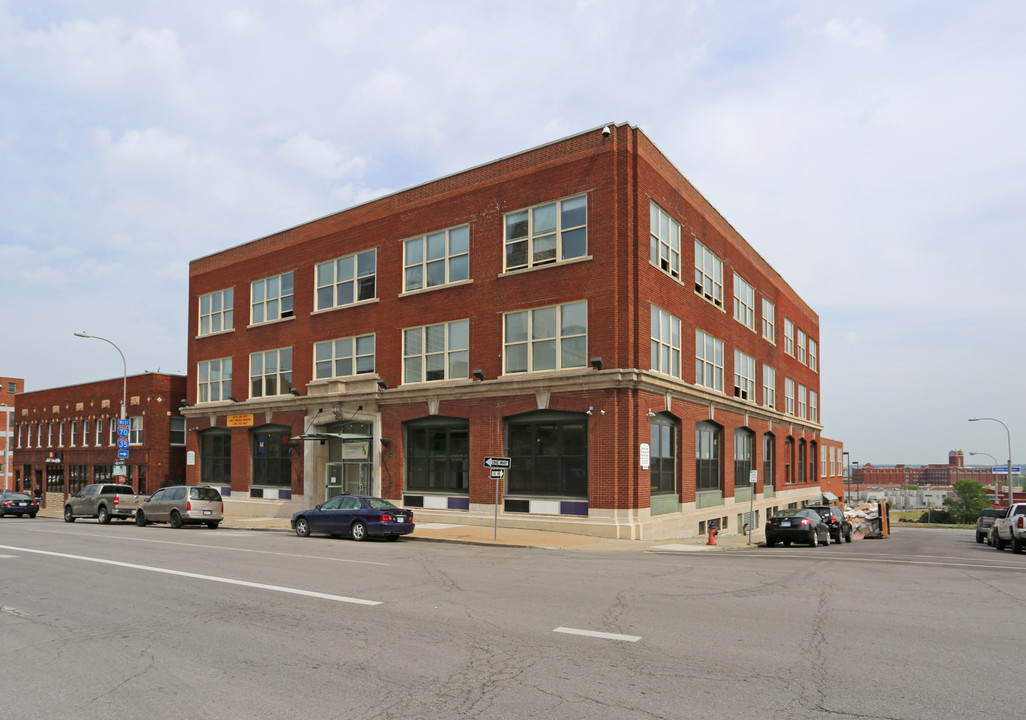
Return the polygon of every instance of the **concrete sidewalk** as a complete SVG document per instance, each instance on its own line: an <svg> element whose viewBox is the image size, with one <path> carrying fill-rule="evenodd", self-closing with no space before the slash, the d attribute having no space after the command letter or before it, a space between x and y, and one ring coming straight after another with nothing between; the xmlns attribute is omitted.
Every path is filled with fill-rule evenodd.
<svg viewBox="0 0 1026 720"><path fill-rule="evenodd" d="M434 523L417 523L413 534L405 536L404 540L547 549L615 551L676 552L739 550L755 548L761 541L761 534L754 535L751 546L745 536L719 534L714 546L707 545L707 538L693 538L650 540L617 540L567 533L509 528L486 526ZM249 517L225 516L221 528L284 532L292 532L289 518ZM40 511L39 516L60 519L62 511L45 508ZM87 523L96 522L89 519L81 519L77 522Z"/></svg>

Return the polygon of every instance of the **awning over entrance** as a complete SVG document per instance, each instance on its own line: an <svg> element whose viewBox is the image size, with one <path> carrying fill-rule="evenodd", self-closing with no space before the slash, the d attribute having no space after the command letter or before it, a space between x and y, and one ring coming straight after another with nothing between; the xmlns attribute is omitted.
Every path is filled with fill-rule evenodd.
<svg viewBox="0 0 1026 720"><path fill-rule="evenodd" d="M368 435L353 433L322 433L315 432L311 433L305 433L291 437L291 439L309 441L322 441L335 440L359 442L372 440L372 436Z"/></svg>
<svg viewBox="0 0 1026 720"><path fill-rule="evenodd" d="M828 502L834 502L838 500L838 497L832 493L828 492L823 492L822 495L824 499Z"/></svg>

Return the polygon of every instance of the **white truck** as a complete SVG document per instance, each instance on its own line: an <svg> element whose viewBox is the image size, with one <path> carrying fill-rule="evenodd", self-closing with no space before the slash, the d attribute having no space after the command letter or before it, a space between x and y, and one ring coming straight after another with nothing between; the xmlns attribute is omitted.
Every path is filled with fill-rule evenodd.
<svg viewBox="0 0 1026 720"><path fill-rule="evenodd" d="M130 519L145 497L137 495L131 485L111 483L98 483L88 485L68 498L64 506L64 521L73 522L80 517L96 517L99 523L106 524L113 518Z"/></svg>
<svg viewBox="0 0 1026 720"><path fill-rule="evenodd" d="M1013 552L1021 553L1026 546L1026 503L1013 503L1004 515L996 519L990 531L991 545L1000 551L1004 549L1006 545L1010 545Z"/></svg>

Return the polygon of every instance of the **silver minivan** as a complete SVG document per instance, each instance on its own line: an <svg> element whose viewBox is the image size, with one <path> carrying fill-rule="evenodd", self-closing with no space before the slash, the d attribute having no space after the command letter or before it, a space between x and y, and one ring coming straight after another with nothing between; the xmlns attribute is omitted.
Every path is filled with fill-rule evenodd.
<svg viewBox="0 0 1026 720"><path fill-rule="evenodd" d="M143 502L135 512L136 524L141 527L154 522L168 522L174 528L180 528L186 524L206 524L210 529L217 528L223 518L223 499L216 489L208 487L179 485L161 488Z"/></svg>

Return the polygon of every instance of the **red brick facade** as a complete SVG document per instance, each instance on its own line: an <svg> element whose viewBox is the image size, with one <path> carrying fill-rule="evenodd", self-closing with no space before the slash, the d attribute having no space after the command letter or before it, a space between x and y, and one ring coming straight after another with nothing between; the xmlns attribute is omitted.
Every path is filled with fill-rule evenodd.
<svg viewBox="0 0 1026 720"><path fill-rule="evenodd" d="M757 512L819 498L820 429L818 316L634 126L619 125L606 134L597 129L455 174L192 262L190 267L188 448L197 458L187 469L188 482L217 483L237 501L248 497L269 513L282 514L323 501L330 492L334 439L310 435L342 421L365 422L370 439L343 446L342 453L365 453L372 485L363 489L419 509L417 517L467 523L492 523L496 485L482 459L510 455L511 422L544 423L547 416L564 419L566 436L586 425L586 492L507 492L500 488L500 523L509 526L547 527L618 537L694 536L710 520L735 530L751 504ZM587 303L586 360L581 366L535 372L506 372L505 314L578 302ZM507 216L542 204L585 196L587 252L526 269L506 269ZM460 491L411 489L407 475L415 456L406 454L415 423L447 418L467 424L466 488ZM404 374L404 329L468 320L467 377L407 383ZM404 291L404 240L464 225L469 231L469 278L427 289ZM341 307L317 310L316 264L375 248L374 298ZM316 380L314 343L372 334L374 339L373 373ZM251 322L252 282L289 271L293 277L292 315L272 322ZM643 467L657 414L673 424L673 488L653 503L649 468ZM653 201L681 225L680 274L675 278L650 261L650 214ZM681 320L680 376L653 371L651 316L653 304ZM251 353L291 348L291 377L268 396L251 397ZM696 423L712 421L720 435L717 490L696 492ZM693 280L695 238L722 261L722 302L718 306L696 292ZM722 390L696 385L696 328L722 341ZM253 475L266 466L265 431L288 434L289 477L265 488ZM200 327L200 298L232 289L234 322L230 330L203 333ZM199 401L199 364L231 358L230 399ZM733 319L733 273L754 287L755 330ZM734 350L755 359L754 391L748 400L734 398ZM214 445L202 445L216 428L230 441L230 474L203 474ZM754 453L749 466L760 475L751 501L746 464L734 465L736 430L751 436ZM804 362L783 351L785 318L807 337ZM806 404L785 412L785 379L806 390ZM763 366L775 369L775 407L767 407L763 390ZM762 337L763 298L775 307L773 342ZM562 455L562 475L583 471ZM561 483L537 469L531 481ZM765 465L764 443L773 447L774 463ZM789 473L784 447L795 448Z"/></svg>
<svg viewBox="0 0 1026 720"><path fill-rule="evenodd" d="M16 396L24 390L24 379L0 377L0 465L2 469L0 473L0 486L6 490L15 490L17 487L14 470L15 463L14 424L14 414L16 410Z"/></svg>

